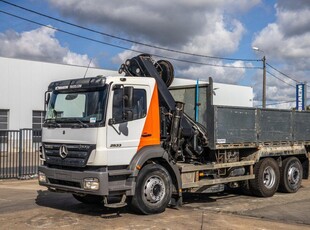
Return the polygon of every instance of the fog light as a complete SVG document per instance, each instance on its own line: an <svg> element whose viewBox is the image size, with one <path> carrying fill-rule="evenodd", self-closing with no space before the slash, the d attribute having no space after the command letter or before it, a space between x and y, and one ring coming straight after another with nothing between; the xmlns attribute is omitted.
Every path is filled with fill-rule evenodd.
<svg viewBox="0 0 310 230"><path fill-rule="evenodd" d="M99 180L96 178L85 178L84 181L84 189L91 190L98 190L99 188Z"/></svg>
<svg viewBox="0 0 310 230"><path fill-rule="evenodd" d="M47 181L46 175L42 172L39 171L38 174L38 178L39 182L43 182L46 183Z"/></svg>

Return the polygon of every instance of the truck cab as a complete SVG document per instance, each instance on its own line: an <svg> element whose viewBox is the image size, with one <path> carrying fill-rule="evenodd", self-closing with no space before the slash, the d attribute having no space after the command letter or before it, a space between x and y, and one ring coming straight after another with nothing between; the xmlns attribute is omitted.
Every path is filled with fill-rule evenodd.
<svg viewBox="0 0 310 230"><path fill-rule="evenodd" d="M156 81L152 78L126 77L100 77L60 81L51 83L48 89L46 121L43 128L42 143L42 157L44 164L39 167L40 184L56 191L65 191L73 193L81 198L86 194L96 195L101 197L126 192L129 196L133 191L128 175L135 170L127 170L138 151L147 146L159 146L160 141L158 97L156 87Z"/></svg>

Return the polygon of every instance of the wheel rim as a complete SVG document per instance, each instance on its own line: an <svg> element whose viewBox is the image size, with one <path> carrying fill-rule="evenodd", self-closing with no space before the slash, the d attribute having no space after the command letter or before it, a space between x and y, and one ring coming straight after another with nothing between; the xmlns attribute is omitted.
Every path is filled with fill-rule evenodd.
<svg viewBox="0 0 310 230"><path fill-rule="evenodd" d="M289 184L293 186L293 187L298 185L298 184L300 180L300 172L298 168L297 168L295 164L293 164L289 167L288 172L288 174L287 175Z"/></svg>
<svg viewBox="0 0 310 230"><path fill-rule="evenodd" d="M265 187L269 189L273 187L275 183L276 179L276 177L274 169L272 167L268 166L264 171L263 176L263 180Z"/></svg>
<svg viewBox="0 0 310 230"><path fill-rule="evenodd" d="M146 180L143 193L146 200L151 203L157 203L161 201L164 197L166 193L166 189L164 183L164 182L160 177L156 176L152 176Z"/></svg>

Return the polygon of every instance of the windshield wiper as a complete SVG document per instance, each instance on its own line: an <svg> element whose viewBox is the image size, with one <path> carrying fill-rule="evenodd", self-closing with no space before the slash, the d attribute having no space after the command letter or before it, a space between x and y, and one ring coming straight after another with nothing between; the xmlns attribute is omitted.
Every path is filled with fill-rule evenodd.
<svg viewBox="0 0 310 230"><path fill-rule="evenodd" d="M54 128L59 127L60 127L62 126L58 123L57 123L56 119L52 118L47 118L49 119L45 119L46 124L47 122L48 127L56 127Z"/></svg>
<svg viewBox="0 0 310 230"><path fill-rule="evenodd" d="M70 121L79 122L76 124L80 126L79 127L85 128L89 127L88 124L84 123L84 122L77 118L65 118L64 121Z"/></svg>
<svg viewBox="0 0 310 230"><path fill-rule="evenodd" d="M79 122L82 126L83 127L87 128L88 126L89 128L88 124L84 123L84 122L77 118L75 120Z"/></svg>

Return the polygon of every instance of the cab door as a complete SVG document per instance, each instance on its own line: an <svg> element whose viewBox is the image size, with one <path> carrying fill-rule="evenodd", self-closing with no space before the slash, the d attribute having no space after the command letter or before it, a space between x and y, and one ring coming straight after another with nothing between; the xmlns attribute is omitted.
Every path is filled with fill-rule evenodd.
<svg viewBox="0 0 310 230"><path fill-rule="evenodd" d="M108 153L107 157L108 165L128 165L134 155L137 151L147 115L147 108L150 102L151 94L150 86L144 85L126 85L114 84L112 87L111 95L109 99L107 116L108 120L107 129L107 149ZM132 87L132 98L130 108L126 107L126 99L124 100L129 95L125 95L126 87Z"/></svg>

